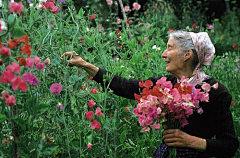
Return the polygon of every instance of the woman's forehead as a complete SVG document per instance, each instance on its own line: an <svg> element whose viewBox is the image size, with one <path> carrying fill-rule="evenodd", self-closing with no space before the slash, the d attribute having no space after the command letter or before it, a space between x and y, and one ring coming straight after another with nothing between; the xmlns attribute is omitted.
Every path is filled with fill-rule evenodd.
<svg viewBox="0 0 240 158"><path fill-rule="evenodd" d="M172 37L170 37L168 41L167 46L175 46L175 39Z"/></svg>

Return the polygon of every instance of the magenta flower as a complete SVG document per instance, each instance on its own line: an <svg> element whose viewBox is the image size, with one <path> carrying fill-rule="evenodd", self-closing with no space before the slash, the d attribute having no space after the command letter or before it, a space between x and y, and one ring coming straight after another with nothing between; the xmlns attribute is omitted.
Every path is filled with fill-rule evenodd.
<svg viewBox="0 0 240 158"><path fill-rule="evenodd" d="M27 72L22 75L23 76L23 80L29 83L30 85L37 86L37 85L39 81L36 77L36 76L31 73L31 72Z"/></svg>
<svg viewBox="0 0 240 158"><path fill-rule="evenodd" d="M95 121L91 122L91 128L94 129L100 130L101 126L101 125L97 120L93 120Z"/></svg>
<svg viewBox="0 0 240 158"><path fill-rule="evenodd" d="M14 96L9 96L5 101L6 104L11 107L15 105L14 104L16 103L16 100Z"/></svg>
<svg viewBox="0 0 240 158"><path fill-rule="evenodd" d="M62 85L58 83L53 83L55 84L52 84L50 88L50 92L53 94L60 94L60 93L62 89Z"/></svg>
<svg viewBox="0 0 240 158"><path fill-rule="evenodd" d="M26 67L25 65L26 68L30 67L32 69L34 65L34 59L30 58L26 58L25 61L26 59Z"/></svg>
<svg viewBox="0 0 240 158"><path fill-rule="evenodd" d="M60 103L58 103L58 109L61 110L63 109L63 105Z"/></svg>
<svg viewBox="0 0 240 158"><path fill-rule="evenodd" d="M92 117L94 113L93 111L88 111L90 112L85 112L85 113L87 120L93 119L92 118Z"/></svg>
<svg viewBox="0 0 240 158"><path fill-rule="evenodd" d="M98 106L95 112L96 115L100 117L104 116L103 115L102 111L101 113L101 108L99 107Z"/></svg>
<svg viewBox="0 0 240 158"><path fill-rule="evenodd" d="M88 143L87 147L89 148L87 149L91 149L92 145L91 143Z"/></svg>
<svg viewBox="0 0 240 158"><path fill-rule="evenodd" d="M36 64L36 70L41 70L42 72L45 68L45 64L43 63L40 63Z"/></svg>
<svg viewBox="0 0 240 158"><path fill-rule="evenodd" d="M211 25L210 24L209 29L214 29L214 27L215 26Z"/></svg>
<svg viewBox="0 0 240 158"><path fill-rule="evenodd" d="M35 56L33 60L34 60L34 64L38 64L41 63L41 59L37 56Z"/></svg>
<svg viewBox="0 0 240 158"><path fill-rule="evenodd" d="M5 68L8 70L12 72L15 72L19 74L20 72L20 67L17 63L13 62L12 61L12 65L9 65Z"/></svg>

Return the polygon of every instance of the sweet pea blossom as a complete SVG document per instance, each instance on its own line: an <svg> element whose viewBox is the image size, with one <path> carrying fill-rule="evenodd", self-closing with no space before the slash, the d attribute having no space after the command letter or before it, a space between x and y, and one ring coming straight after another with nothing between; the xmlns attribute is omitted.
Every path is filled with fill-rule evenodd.
<svg viewBox="0 0 240 158"><path fill-rule="evenodd" d="M12 65L9 65L5 68L8 70L12 72L18 73L19 75L20 71L20 67L17 63L13 62L12 61Z"/></svg>
<svg viewBox="0 0 240 158"><path fill-rule="evenodd" d="M91 122L91 128L94 129L100 130L101 126L101 125L97 120L93 120L95 121Z"/></svg>
<svg viewBox="0 0 240 158"><path fill-rule="evenodd" d="M0 52L4 59L5 58L6 58L11 56L10 51L11 50L7 47L0 47Z"/></svg>
<svg viewBox="0 0 240 158"><path fill-rule="evenodd" d="M117 24L121 24L121 19L119 17L117 20Z"/></svg>
<svg viewBox="0 0 240 158"><path fill-rule="evenodd" d="M6 104L11 107L15 105L16 101L15 97L13 96L9 96L5 101Z"/></svg>
<svg viewBox="0 0 240 158"><path fill-rule="evenodd" d="M43 71L45 68L45 64L43 63L38 63L40 64L36 64L36 69L34 70L39 70Z"/></svg>
<svg viewBox="0 0 240 158"><path fill-rule="evenodd" d="M10 96L9 93L10 92L3 91L2 94L2 99L5 100Z"/></svg>
<svg viewBox="0 0 240 158"><path fill-rule="evenodd" d="M103 115L102 111L101 113L101 108L99 107L98 106L95 112L96 115L100 117L104 116Z"/></svg>
<svg viewBox="0 0 240 158"><path fill-rule="evenodd" d="M136 2L133 3L133 7L135 10L139 10L141 7L141 5Z"/></svg>
<svg viewBox="0 0 240 158"><path fill-rule="evenodd" d="M88 143L87 147L89 148L87 149L91 149L92 145L91 143Z"/></svg>
<svg viewBox="0 0 240 158"><path fill-rule="evenodd" d="M30 85L37 86L37 85L39 81L36 77L35 75L30 72L27 72L22 75L23 76L23 80L29 83Z"/></svg>
<svg viewBox="0 0 240 158"><path fill-rule="evenodd" d="M125 12L130 12L131 10L129 6L125 6L124 8Z"/></svg>
<svg viewBox="0 0 240 158"><path fill-rule="evenodd" d="M211 25L210 24L209 29L214 29L214 27L215 26Z"/></svg>
<svg viewBox="0 0 240 158"><path fill-rule="evenodd" d="M60 103L59 102L57 108L58 106L58 110L62 110L63 109L63 105Z"/></svg>
<svg viewBox="0 0 240 158"><path fill-rule="evenodd" d="M58 83L53 83L55 84L52 84L50 88L50 92L53 94L60 94L60 93L62 90L62 85Z"/></svg>
<svg viewBox="0 0 240 158"><path fill-rule="evenodd" d="M113 3L113 1L111 0L106 0L106 1L108 5L112 5Z"/></svg>
<svg viewBox="0 0 240 158"><path fill-rule="evenodd" d="M93 111L88 111L90 112L85 112L85 113L87 120L91 120L94 113Z"/></svg>
<svg viewBox="0 0 240 158"><path fill-rule="evenodd" d="M91 99L90 101L89 99L88 105L91 109L95 104L95 102Z"/></svg>
<svg viewBox="0 0 240 158"><path fill-rule="evenodd" d="M44 65L50 65L50 60L51 59L47 58L44 63L46 64Z"/></svg>
<svg viewBox="0 0 240 158"><path fill-rule="evenodd" d="M15 2L11 2L10 5L10 10L8 11L13 12L15 12L19 14L20 13L21 13L24 7L22 3L20 1L19 3Z"/></svg>
<svg viewBox="0 0 240 158"><path fill-rule="evenodd" d="M58 2L65 4L65 0L58 0Z"/></svg>
<svg viewBox="0 0 240 158"><path fill-rule="evenodd" d="M97 94L98 93L97 88L98 87L93 88L95 89L91 88L91 93L93 94Z"/></svg>

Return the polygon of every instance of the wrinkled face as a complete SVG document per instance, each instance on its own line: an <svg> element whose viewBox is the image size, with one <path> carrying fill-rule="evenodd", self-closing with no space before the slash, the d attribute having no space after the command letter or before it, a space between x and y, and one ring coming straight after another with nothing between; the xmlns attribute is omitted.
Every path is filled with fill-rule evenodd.
<svg viewBox="0 0 240 158"><path fill-rule="evenodd" d="M176 46L175 41L176 40L172 37L170 37L168 41L166 50L163 53L161 57L165 59L166 65L166 71L172 73L174 76L174 74L178 74L179 71L180 73L184 65L183 55L181 53L180 49Z"/></svg>

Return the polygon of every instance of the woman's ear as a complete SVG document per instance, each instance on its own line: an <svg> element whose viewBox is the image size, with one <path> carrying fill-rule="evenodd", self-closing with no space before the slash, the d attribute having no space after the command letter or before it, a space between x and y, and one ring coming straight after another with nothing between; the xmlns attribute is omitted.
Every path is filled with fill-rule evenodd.
<svg viewBox="0 0 240 158"><path fill-rule="evenodd" d="M186 61L190 59L191 59L191 58L193 55L193 51L190 49L188 50L184 53L184 60Z"/></svg>

